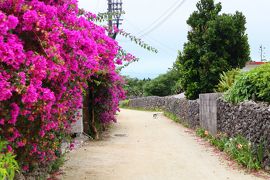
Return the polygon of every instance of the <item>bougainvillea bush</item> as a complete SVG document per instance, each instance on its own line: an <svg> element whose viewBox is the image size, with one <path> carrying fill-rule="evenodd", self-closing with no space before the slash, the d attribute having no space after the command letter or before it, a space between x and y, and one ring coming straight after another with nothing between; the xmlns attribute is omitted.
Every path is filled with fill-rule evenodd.
<svg viewBox="0 0 270 180"><path fill-rule="evenodd" d="M76 120L74 116L76 110L82 106L83 93L92 77L99 78L98 74L105 71L109 77L105 91L112 98L96 97L96 103L100 101L107 107L106 112L101 113L102 122L108 122L112 121L120 99L124 96L121 87L113 84L121 81L119 75L115 73L115 64L121 60L115 58L118 52L119 48L116 42L106 35L106 30L89 20L95 15L79 10L76 0L0 0L0 136L9 142L8 149L14 152L23 170L27 171L36 166L46 165L55 160L58 154L62 138L69 133L71 124ZM101 96L105 93L96 93Z"/></svg>

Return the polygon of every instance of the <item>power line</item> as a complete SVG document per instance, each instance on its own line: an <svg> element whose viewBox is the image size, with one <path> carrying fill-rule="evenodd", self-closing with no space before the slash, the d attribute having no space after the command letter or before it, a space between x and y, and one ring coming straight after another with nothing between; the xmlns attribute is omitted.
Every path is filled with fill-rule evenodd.
<svg viewBox="0 0 270 180"><path fill-rule="evenodd" d="M145 36L145 38L150 40L151 42L151 40L157 43L162 47L164 48L162 49L166 48L165 49L170 51L171 52L175 53L178 51L166 45L160 41L159 41L155 39L150 36Z"/></svg>
<svg viewBox="0 0 270 180"><path fill-rule="evenodd" d="M164 48L162 49L165 49L175 53L176 51L177 53L177 50L173 48L158 40L149 35L146 35L145 38L153 42L153 41L157 43L162 47ZM140 31L140 27L139 29L135 24L131 23L127 18L126 22L128 23L136 29L136 30Z"/></svg>
<svg viewBox="0 0 270 180"><path fill-rule="evenodd" d="M138 34L138 35L142 33L148 29L152 27L150 26L152 26L160 21L160 19L162 19L167 13L171 11L171 9L172 9L180 2L177 0L176 2L165 11L165 13L164 13L160 16L153 22L147 27L143 30L141 30Z"/></svg>
<svg viewBox="0 0 270 180"><path fill-rule="evenodd" d="M156 29L164 23L178 10L186 1L187 0L183 0L179 3L181 4L179 4L166 16L157 24L154 26L152 28L141 35L139 36L142 37L150 33Z"/></svg>

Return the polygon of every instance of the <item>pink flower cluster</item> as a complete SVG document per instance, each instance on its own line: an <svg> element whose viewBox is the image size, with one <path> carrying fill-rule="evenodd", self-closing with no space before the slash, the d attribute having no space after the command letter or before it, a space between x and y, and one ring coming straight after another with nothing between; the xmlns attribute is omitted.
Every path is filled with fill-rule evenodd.
<svg viewBox="0 0 270 180"><path fill-rule="evenodd" d="M61 144L62 137L69 132L76 110L82 106L83 90L87 88L89 81L96 78L102 81L101 88L96 87L95 94L97 108L103 108L99 111L102 122L107 123L115 120L114 115L118 108L119 100L125 97L120 76L116 73L114 61L119 49L118 44L106 35L106 30L88 19L95 16L90 13L81 13L77 4L77 0L6 0L0 2L0 133L2 137L8 140L22 166L27 167L37 163L46 164L54 160ZM106 72L104 76L100 72ZM118 65L121 60L117 60ZM102 102L102 106L97 105Z"/></svg>

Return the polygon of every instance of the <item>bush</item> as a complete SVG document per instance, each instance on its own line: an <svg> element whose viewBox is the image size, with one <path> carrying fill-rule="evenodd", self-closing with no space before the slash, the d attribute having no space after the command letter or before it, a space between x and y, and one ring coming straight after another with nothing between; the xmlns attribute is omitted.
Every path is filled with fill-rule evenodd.
<svg viewBox="0 0 270 180"><path fill-rule="evenodd" d="M238 77L233 85L225 94L225 100L226 100L233 103L238 103L247 100L255 100L267 102L270 102L270 64L266 64L256 68L248 72L244 73L243 73Z"/></svg>
<svg viewBox="0 0 270 180"><path fill-rule="evenodd" d="M238 69L233 69L229 71L225 72L224 72L220 75L220 79L219 83L216 87L216 92L225 92L231 88L235 81L235 80L240 73L241 73L240 69L236 68Z"/></svg>
<svg viewBox="0 0 270 180"><path fill-rule="evenodd" d="M3 141L0 140L0 178L1 180L4 179L9 178L7 179L12 180L14 177L15 176L15 172L19 170L19 167L17 161L15 160L15 156L10 152L5 152L7 148L7 142Z"/></svg>
<svg viewBox="0 0 270 180"><path fill-rule="evenodd" d="M100 121L106 123L113 122L115 113L118 109L118 101L124 97L120 76L116 71L115 62L119 47L116 41L106 35L106 30L91 20L94 15L79 9L77 1L71 0L33 0L21 1L8 0L0 2L0 86L0 135L8 141L9 145L13 148L16 158L24 173L31 171L35 168L46 167L55 161L61 148L61 143L70 132L72 124L76 120L75 113L82 105L83 95L88 89L95 95L92 99L93 104L99 104L99 106L94 106ZM92 82L92 86L88 86L88 81Z"/></svg>

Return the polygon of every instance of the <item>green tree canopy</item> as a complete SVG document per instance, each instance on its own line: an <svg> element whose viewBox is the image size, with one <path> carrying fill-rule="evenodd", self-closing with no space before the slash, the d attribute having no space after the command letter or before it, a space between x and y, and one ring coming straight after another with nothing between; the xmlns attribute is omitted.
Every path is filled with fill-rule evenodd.
<svg viewBox="0 0 270 180"><path fill-rule="evenodd" d="M144 90L143 88L146 83L152 80L150 79L145 79L141 80L137 78L133 78L126 76L124 76L124 81L125 79L126 84L124 88L126 92L126 96L129 98L136 97L140 97L144 96Z"/></svg>
<svg viewBox="0 0 270 180"><path fill-rule="evenodd" d="M177 70L178 69L172 68L165 74L163 74L152 80L146 83L144 87L144 92L146 96L166 96L175 94L181 92L181 88L180 90L177 82L179 78L179 74Z"/></svg>
<svg viewBox="0 0 270 180"><path fill-rule="evenodd" d="M213 0L200 0L197 4L197 11L193 12L187 21L187 24L192 28L188 33L188 42L184 44L184 51L179 53L176 64L181 74L180 81L181 86L184 91L187 98L192 99L198 98L199 94L213 92L215 87L219 81L220 74L225 71L231 70L233 68L240 68L244 67L246 62L250 60L250 51L245 27L246 19L242 13L238 12L234 14L220 14L222 8L221 3L215 4Z"/></svg>

